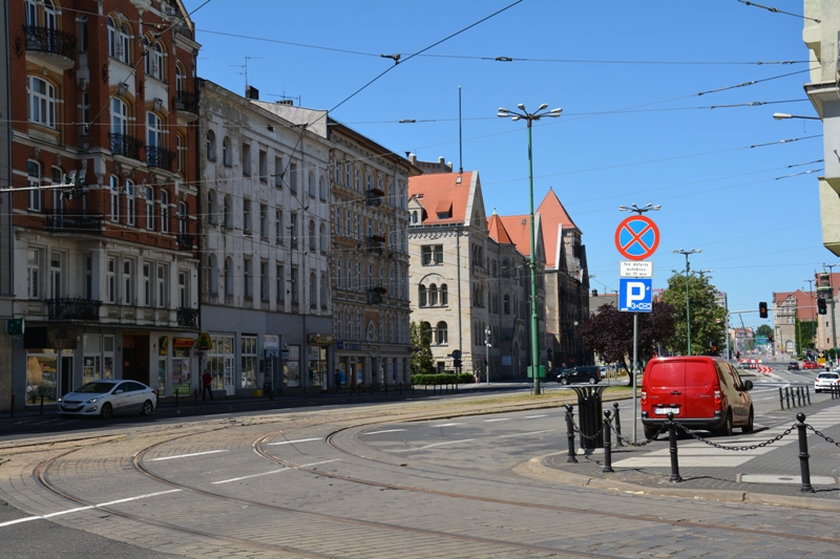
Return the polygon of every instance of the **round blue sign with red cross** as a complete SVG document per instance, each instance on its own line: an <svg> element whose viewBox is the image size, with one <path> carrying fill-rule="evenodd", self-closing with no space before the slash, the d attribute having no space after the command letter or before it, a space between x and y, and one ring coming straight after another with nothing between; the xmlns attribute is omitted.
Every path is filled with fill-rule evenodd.
<svg viewBox="0 0 840 559"><path fill-rule="evenodd" d="M657 248L660 240L659 230L655 223L650 219L642 215L634 215L623 220L619 225L615 233L615 245L621 255L630 260L644 260L653 254Z"/></svg>

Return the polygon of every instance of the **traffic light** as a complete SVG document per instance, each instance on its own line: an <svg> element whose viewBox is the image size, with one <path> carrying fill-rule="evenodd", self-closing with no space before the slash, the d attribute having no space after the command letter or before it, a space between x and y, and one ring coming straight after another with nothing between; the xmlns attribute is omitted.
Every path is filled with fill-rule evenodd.
<svg viewBox="0 0 840 559"><path fill-rule="evenodd" d="M767 304L766 302L760 302L759 305L759 312L760 318L766 318L768 317L768 313Z"/></svg>
<svg viewBox="0 0 840 559"><path fill-rule="evenodd" d="M818 313L823 315L828 313L827 312L826 300L822 298L818 298L820 299L817 299L817 303Z"/></svg>

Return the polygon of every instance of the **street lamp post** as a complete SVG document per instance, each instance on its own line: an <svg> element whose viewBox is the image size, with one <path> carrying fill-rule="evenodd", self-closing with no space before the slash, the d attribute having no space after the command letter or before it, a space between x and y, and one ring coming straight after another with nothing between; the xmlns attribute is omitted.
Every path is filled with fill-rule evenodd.
<svg viewBox="0 0 840 559"><path fill-rule="evenodd" d="M786 113L779 113L777 112L772 115L774 119L779 120L793 119L814 120L821 120L821 118L819 117L812 116L794 115Z"/></svg>
<svg viewBox="0 0 840 559"><path fill-rule="evenodd" d="M687 355L691 357L691 329L690 312L689 289L688 282L689 284L689 272L690 270L689 255L702 252L702 249L678 249L671 252L675 253L684 254L686 263L685 267L686 317L687 339Z"/></svg>
<svg viewBox="0 0 840 559"><path fill-rule="evenodd" d="M557 107L548 111L548 104L542 103L537 110L532 113L527 111L524 104L517 104L519 111L514 111L504 108L499 108L496 115L501 118L510 118L514 121L525 120L527 124L528 138L529 180L530 194L530 256L529 260L530 278L530 302L531 318L530 322L531 332L530 338L531 352L531 371L534 379L533 392L536 396L542 393L539 363L539 335L537 305L536 261L535 257L536 245L534 211L533 161L532 148L532 123L544 117L556 118L560 116L562 109Z"/></svg>

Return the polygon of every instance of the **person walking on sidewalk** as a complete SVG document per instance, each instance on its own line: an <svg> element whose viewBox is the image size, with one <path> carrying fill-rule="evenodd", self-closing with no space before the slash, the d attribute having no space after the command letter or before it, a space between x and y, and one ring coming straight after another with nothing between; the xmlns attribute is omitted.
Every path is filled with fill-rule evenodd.
<svg viewBox="0 0 840 559"><path fill-rule="evenodd" d="M202 399L205 400L208 393L211 400L213 399L213 394L211 385L212 383L212 376L209 369L205 369L205 370L202 376L202 384L203 388L202 393Z"/></svg>

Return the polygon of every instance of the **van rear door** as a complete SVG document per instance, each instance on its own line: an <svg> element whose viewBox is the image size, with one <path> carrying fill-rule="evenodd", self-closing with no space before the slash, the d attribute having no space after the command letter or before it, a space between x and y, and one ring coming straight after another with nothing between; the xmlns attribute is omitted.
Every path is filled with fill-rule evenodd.
<svg viewBox="0 0 840 559"><path fill-rule="evenodd" d="M715 392L721 393L714 361L705 360L688 360L686 364L685 385L685 401L686 407L683 417L698 418L714 418L721 408L720 403L715 401Z"/></svg>
<svg viewBox="0 0 840 559"><path fill-rule="evenodd" d="M675 418L684 416L685 396L683 388L685 381L686 361L678 361L665 361L652 363L644 380L646 392L646 406L649 418L665 418L668 413L673 413Z"/></svg>

